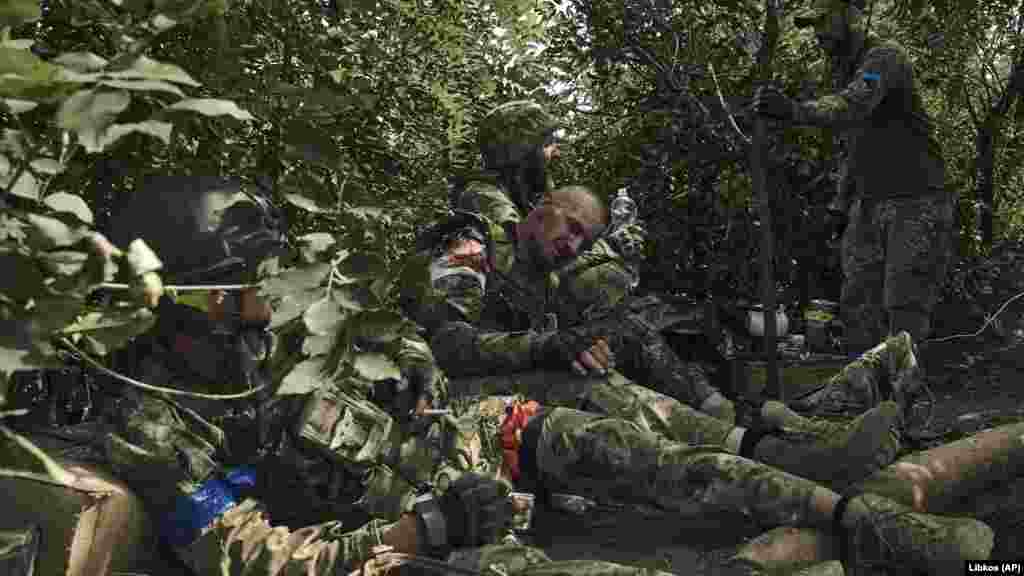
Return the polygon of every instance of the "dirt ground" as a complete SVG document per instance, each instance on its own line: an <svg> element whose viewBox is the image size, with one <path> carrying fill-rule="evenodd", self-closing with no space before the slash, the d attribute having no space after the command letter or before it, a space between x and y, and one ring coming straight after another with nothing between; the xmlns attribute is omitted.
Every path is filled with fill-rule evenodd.
<svg viewBox="0 0 1024 576"><path fill-rule="evenodd" d="M603 509L599 508L582 516L560 513L543 518L542 530L548 534L547 539L538 542L554 559L595 558L670 571L676 574L719 575L736 574L723 563L741 543L761 532L742 518L690 518L681 520L656 511ZM924 449L967 436L983 429L1024 420L1024 388L1024 341L994 346L965 346L960 342L933 345L928 351L928 380L935 399L930 418L927 406L920 403L915 409L914 426L922 438L911 448ZM1005 492L1006 506L981 519L989 523L996 532L996 546L992 558L1019 558L1024 551L1024 485L1023 480Z"/></svg>

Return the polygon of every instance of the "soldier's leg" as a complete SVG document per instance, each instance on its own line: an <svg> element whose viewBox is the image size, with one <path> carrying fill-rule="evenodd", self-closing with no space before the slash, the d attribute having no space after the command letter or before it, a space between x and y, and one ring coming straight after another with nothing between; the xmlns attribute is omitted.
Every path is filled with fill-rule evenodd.
<svg viewBox="0 0 1024 576"><path fill-rule="evenodd" d="M859 354L880 342L885 334L885 322L883 304L884 260L884 246L876 207L867 205L861 200L856 200L850 205L849 222L841 242L841 259L844 278L840 301L841 314L845 327L846 349L849 354Z"/></svg>
<svg viewBox="0 0 1024 576"><path fill-rule="evenodd" d="M886 254L884 303L887 311L890 335L905 331L910 334L914 342L919 342L928 337L931 326L931 312L938 299L951 260L954 222L952 202L945 195L887 202L883 216L886 223Z"/></svg>
<svg viewBox="0 0 1024 576"><path fill-rule="evenodd" d="M900 447L899 430L902 423L901 412L898 406L890 402L875 405L849 423L840 424L812 421L787 410L779 402L767 402L761 405L753 429L737 427L698 411L673 398L612 375L606 382L595 383L584 398L582 409L634 423L641 429L659 434L670 440L696 446L712 447L733 454L739 454L840 490L888 465L895 459ZM781 436L774 429L784 425L786 434Z"/></svg>
<svg viewBox="0 0 1024 576"><path fill-rule="evenodd" d="M895 400L904 410L920 387L919 362L913 340L907 332L901 332L868 350L818 387L791 401L790 406L798 410L818 414L852 416L860 414L886 400Z"/></svg>
<svg viewBox="0 0 1024 576"><path fill-rule="evenodd" d="M827 527L837 530L853 543L851 560L885 545L890 556L941 573L954 565L958 574L965 559L987 558L993 543L992 529L972 519L942 518L914 512L904 506L872 494L846 498L811 481L741 457L677 443L627 422L574 410L555 408L534 419L526 429L521 457L524 475L546 489L566 489L627 501L651 503L665 509L683 514L722 511L743 514L766 526L786 525Z"/></svg>

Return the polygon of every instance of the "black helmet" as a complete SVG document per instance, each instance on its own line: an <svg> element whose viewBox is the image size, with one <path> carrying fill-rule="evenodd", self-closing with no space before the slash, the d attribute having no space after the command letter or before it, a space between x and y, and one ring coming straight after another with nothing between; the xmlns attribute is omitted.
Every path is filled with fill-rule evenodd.
<svg viewBox="0 0 1024 576"><path fill-rule="evenodd" d="M111 219L111 238L118 245L125 246L136 238L143 238L165 264L161 276L172 282L204 283L249 281L262 261L277 254L287 245L284 235L285 226L279 210L268 199L262 189L252 193L238 180L199 176L156 176L145 179L126 204L120 206Z"/></svg>

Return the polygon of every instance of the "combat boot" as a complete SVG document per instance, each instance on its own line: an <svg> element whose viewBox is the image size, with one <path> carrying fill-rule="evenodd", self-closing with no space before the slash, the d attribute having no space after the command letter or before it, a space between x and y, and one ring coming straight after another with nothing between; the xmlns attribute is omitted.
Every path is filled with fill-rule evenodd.
<svg viewBox="0 0 1024 576"><path fill-rule="evenodd" d="M852 498L843 516L842 524L845 528L846 560L848 574L858 574L883 566L888 569L899 568L889 573L900 573L924 569L931 575L945 576L963 574L965 561L988 559L994 544L994 532L989 526L975 519L959 517L945 517L915 512L911 508L875 494L862 494Z"/></svg>
<svg viewBox="0 0 1024 576"><path fill-rule="evenodd" d="M908 332L901 332L869 350L845 367L820 387L788 402L793 409L820 415L834 415L853 416L873 407L886 400L895 400L905 412L922 387L916 349Z"/></svg>
<svg viewBox="0 0 1024 576"><path fill-rule="evenodd" d="M795 475L809 479L839 491L869 476L894 461L900 449L900 429L902 425L902 412L895 402L887 401L868 411L848 424L837 424L800 418L807 422L806 428L798 434L766 435L755 445L751 456L755 459Z"/></svg>

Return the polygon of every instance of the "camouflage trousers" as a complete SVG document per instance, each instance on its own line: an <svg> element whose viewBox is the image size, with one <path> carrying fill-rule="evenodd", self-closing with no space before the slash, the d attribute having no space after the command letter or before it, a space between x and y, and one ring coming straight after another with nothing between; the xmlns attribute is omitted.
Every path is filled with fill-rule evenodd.
<svg viewBox="0 0 1024 576"><path fill-rule="evenodd" d="M564 408L554 408L543 415L536 450L536 469L529 472L549 490L564 490L621 501L647 503L688 516L726 512L745 516L764 526L817 524L823 519L813 511L813 496L818 484L757 462L720 451L715 447L702 447L674 441L631 422L616 418Z"/></svg>
<svg viewBox="0 0 1024 576"><path fill-rule="evenodd" d="M449 383L450 394L520 394L548 406L536 448L536 476L549 489L620 501L645 503L687 514L726 512L746 514L765 526L812 524L810 505L816 483L751 460L724 452L725 442L733 426L702 413L670 397L634 384L613 370L606 378L582 377L563 372L540 371L468 380L456 380Z"/></svg>
<svg viewBox="0 0 1024 576"><path fill-rule="evenodd" d="M644 430L662 435L673 441L698 446L723 447L733 425L701 412L672 397L632 382L616 370L612 370L604 377L580 376L567 371L539 370L473 378L457 379L449 382L450 397L475 399L483 397L517 395L536 401L544 406L571 408L613 417L635 424Z"/></svg>
<svg viewBox="0 0 1024 576"><path fill-rule="evenodd" d="M947 194L941 193L915 198L886 200L874 202L859 198L853 201L849 210L849 224L844 234L841 245L844 280L841 297L841 309L847 333L848 353L860 353L881 341L887 334L906 330L916 342L924 339L930 329L930 314L937 300L950 262L953 237L953 203Z"/></svg>

